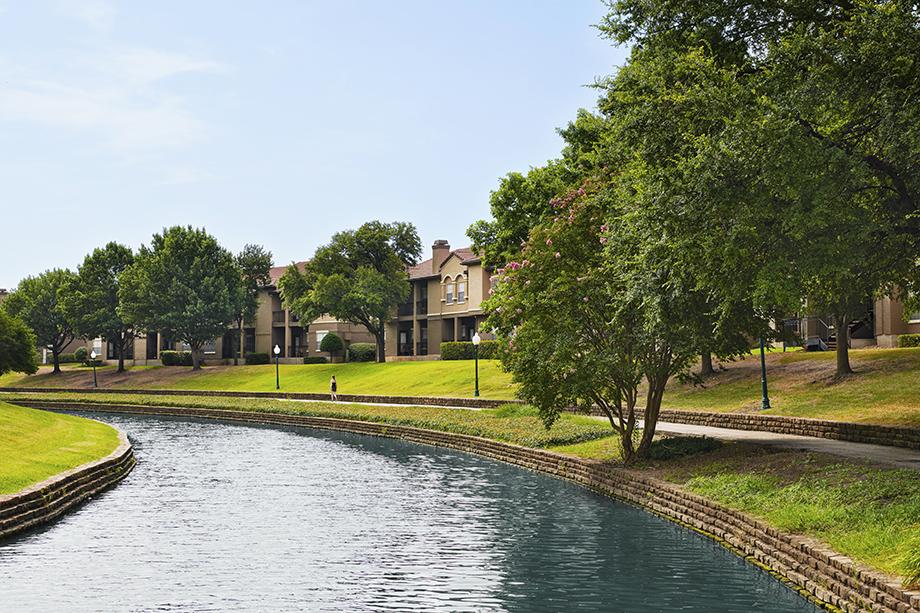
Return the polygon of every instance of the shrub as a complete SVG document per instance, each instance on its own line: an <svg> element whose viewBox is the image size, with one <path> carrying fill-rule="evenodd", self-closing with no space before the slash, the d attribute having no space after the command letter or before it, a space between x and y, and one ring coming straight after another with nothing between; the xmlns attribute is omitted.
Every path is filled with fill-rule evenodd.
<svg viewBox="0 0 920 613"><path fill-rule="evenodd" d="M271 361L270 357L268 353L260 352L250 352L245 355L245 360L247 365L260 365L269 364Z"/></svg>
<svg viewBox="0 0 920 613"><path fill-rule="evenodd" d="M331 355L339 352L343 350L344 344L342 340L338 335L331 333L327 333L322 339L319 347L320 351L326 352Z"/></svg>
<svg viewBox="0 0 920 613"><path fill-rule="evenodd" d="M304 358L304 364L324 364L328 362L327 358L323 356L308 356Z"/></svg>
<svg viewBox="0 0 920 613"><path fill-rule="evenodd" d="M719 440L707 437L685 436L683 437L669 437L656 440L652 443L649 452L649 458L655 460L666 460L713 451L722 447L723 443Z"/></svg>
<svg viewBox="0 0 920 613"><path fill-rule="evenodd" d="M366 362L373 361L376 357L376 345L373 343L352 343L349 348L349 361L356 362Z"/></svg>
<svg viewBox="0 0 920 613"><path fill-rule="evenodd" d="M474 359L475 355L474 346L472 342L441 342L441 360L457 360ZM493 359L498 358L498 352L499 346L497 341L491 340L482 340L479 346L479 359Z"/></svg>
<svg viewBox="0 0 920 613"><path fill-rule="evenodd" d="M73 363L78 361L74 353L61 353L58 357L58 362L62 364L65 363Z"/></svg>
<svg viewBox="0 0 920 613"><path fill-rule="evenodd" d="M161 363L165 366L193 366L191 351L183 351L165 350L160 352L160 357Z"/></svg>
<svg viewBox="0 0 920 613"><path fill-rule="evenodd" d="M920 347L920 334L903 334L898 337L898 346L902 348L916 347Z"/></svg>
<svg viewBox="0 0 920 613"><path fill-rule="evenodd" d="M88 350L84 347L78 347L74 353L75 360L82 363L86 363L88 356Z"/></svg>

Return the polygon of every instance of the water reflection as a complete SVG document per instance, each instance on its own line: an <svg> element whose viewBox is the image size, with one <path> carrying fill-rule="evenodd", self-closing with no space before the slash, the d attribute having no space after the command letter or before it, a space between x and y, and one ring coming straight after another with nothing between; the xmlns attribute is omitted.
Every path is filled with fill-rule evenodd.
<svg viewBox="0 0 920 613"><path fill-rule="evenodd" d="M368 611L372 610L657 611L816 611L815 606L707 539L634 508L600 497L572 484L475 456L398 441L340 433L255 427L159 418L102 414L94 416L126 430L135 442L139 465L124 483L51 526L0 545L0 611Z"/></svg>

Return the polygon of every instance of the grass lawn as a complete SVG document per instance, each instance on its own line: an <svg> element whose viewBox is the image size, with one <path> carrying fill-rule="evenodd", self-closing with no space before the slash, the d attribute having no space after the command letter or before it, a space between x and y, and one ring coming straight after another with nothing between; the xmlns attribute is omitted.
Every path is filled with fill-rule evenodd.
<svg viewBox="0 0 920 613"><path fill-rule="evenodd" d="M14 493L63 471L106 456L117 448L119 442L117 431L110 426L94 421L77 417L19 407L0 402L0 488L0 495Z"/></svg>
<svg viewBox="0 0 920 613"><path fill-rule="evenodd" d="M850 350L851 362L856 374L839 379L834 377L835 357L833 352L807 352L771 353L767 358L767 373L772 409L763 413L768 414L820 418L844 421L920 427L920 348L904 349L874 349ZM722 364L723 370L708 378L702 387L673 382L665 394L663 405L667 408L728 412L759 412L761 394L759 356L752 356L740 361Z"/></svg>
<svg viewBox="0 0 920 613"><path fill-rule="evenodd" d="M821 454L774 449L742 443L722 444L709 439L675 438L658 440L653 450L655 458L629 469L663 479L761 518L783 530L822 539L838 551L879 570L902 577L911 574L910 558L920 556L920 472L881 467ZM38 399L91 402L96 405L123 404L213 408L361 419L480 436L618 464L620 456L616 438L603 420L579 415L564 415L550 430L545 429L533 409L516 405L481 411L403 406L376 407L356 404L190 396L99 395L89 396L77 393L0 393L2 399Z"/></svg>
<svg viewBox="0 0 920 613"><path fill-rule="evenodd" d="M336 375L339 393L411 396L472 397L474 389L474 364L472 360L414 362L280 365L281 391L328 393L331 375ZM134 367L119 375L111 365L97 370L100 387L196 390L275 391L275 368L274 364L253 366L212 366L196 372L189 367ZM71 387L92 387L92 371L83 367L70 367L57 376L45 370L36 375L28 376L13 374L0 377L0 386ZM498 360L480 360L480 396L487 399L513 399L515 390L510 375L502 370Z"/></svg>

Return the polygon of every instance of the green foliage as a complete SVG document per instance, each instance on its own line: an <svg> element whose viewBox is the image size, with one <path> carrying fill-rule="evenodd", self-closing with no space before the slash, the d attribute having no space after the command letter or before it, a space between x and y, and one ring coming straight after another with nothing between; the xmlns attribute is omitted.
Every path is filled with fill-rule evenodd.
<svg viewBox="0 0 920 613"><path fill-rule="evenodd" d="M441 360L463 360L474 359L475 355L475 348L472 342L461 342L447 341L440 344L440 352ZM497 342L493 340L481 340L479 347L479 359L494 359L499 357L499 346Z"/></svg>
<svg viewBox="0 0 920 613"><path fill-rule="evenodd" d="M384 334L386 325L397 306L405 301L411 289L405 268L416 263L421 253L421 245L414 225L400 222L387 224L377 221L364 223L359 229L336 233L328 245L320 246L303 272L291 265L278 283L284 302L291 310L305 321L312 321L325 312L340 320L363 326L377 341L378 361L384 361Z"/></svg>
<svg viewBox="0 0 920 613"><path fill-rule="evenodd" d="M183 351L165 350L160 352L160 359L163 366L192 366L193 364L191 351Z"/></svg>
<svg viewBox="0 0 920 613"><path fill-rule="evenodd" d="M650 460L667 460L714 451L725 445L720 440L706 437L685 436L683 437L666 437L654 441L650 448L648 456Z"/></svg>
<svg viewBox="0 0 920 613"><path fill-rule="evenodd" d="M217 240L204 230L190 227L174 226L154 235L150 247L142 246L133 264L122 273L119 291L119 315L138 328L157 330L170 337L187 343L191 347L193 362L196 369L200 366L201 347L213 338L221 336L238 315L241 278L232 254L218 244Z"/></svg>
<svg viewBox="0 0 920 613"><path fill-rule="evenodd" d="M262 365L271 363L271 358L268 353L260 352L251 352L247 353L245 357L247 365Z"/></svg>
<svg viewBox="0 0 920 613"><path fill-rule="evenodd" d="M920 347L920 334L903 334L898 336L898 347L903 348Z"/></svg>
<svg viewBox="0 0 920 613"><path fill-rule="evenodd" d="M102 337L114 344L119 360L119 371L124 371L124 356L129 345L136 336L133 326L125 321L118 313L120 277L122 273L134 260L132 249L111 241L105 247L96 249L83 260L76 275L61 291L61 301L68 318L72 321L77 336L86 339Z"/></svg>
<svg viewBox="0 0 920 613"><path fill-rule="evenodd" d="M913 537L907 544L902 562L902 568L905 578L904 583L905 587L915 589L920 587L920 537Z"/></svg>
<svg viewBox="0 0 920 613"><path fill-rule="evenodd" d="M58 362L62 364L76 363L79 361L75 353L61 353L58 357Z"/></svg>
<svg viewBox="0 0 920 613"><path fill-rule="evenodd" d="M349 346L348 351L349 361L354 362L367 362L372 361L376 358L377 346L373 343L353 343Z"/></svg>
<svg viewBox="0 0 920 613"><path fill-rule="evenodd" d="M86 363L88 356L89 352L86 348L81 346L76 349L73 355L74 355L75 360L82 363Z"/></svg>
<svg viewBox="0 0 920 613"><path fill-rule="evenodd" d="M329 361L325 356L308 356L303 359L304 364L325 364Z"/></svg>
<svg viewBox="0 0 920 613"><path fill-rule="evenodd" d="M322 339L319 347L320 351L327 352L331 355L339 352L344 349L344 344L341 338L337 335L333 333L327 333Z"/></svg>
<svg viewBox="0 0 920 613"><path fill-rule="evenodd" d="M55 373L60 371L58 357L63 350L75 337L74 325L63 306L62 301L63 290L73 282L75 275L69 270L53 269L34 277L28 277L22 280L16 290L9 295L2 305L7 313L22 320L33 332L39 346L50 349L53 356Z"/></svg>
<svg viewBox="0 0 920 613"><path fill-rule="evenodd" d="M11 316L0 308L0 376L9 372L19 372L29 374L35 373L37 369L36 356L36 342L34 334L21 320Z"/></svg>
<svg viewBox="0 0 920 613"><path fill-rule="evenodd" d="M270 270L273 264L272 254L259 245L246 244L240 253L236 255L235 262L240 279L237 296L236 319L240 335L239 344L241 356L245 345L243 337L244 323L252 321L255 317L259 304L259 290L271 284ZM234 355L235 365L238 358Z"/></svg>

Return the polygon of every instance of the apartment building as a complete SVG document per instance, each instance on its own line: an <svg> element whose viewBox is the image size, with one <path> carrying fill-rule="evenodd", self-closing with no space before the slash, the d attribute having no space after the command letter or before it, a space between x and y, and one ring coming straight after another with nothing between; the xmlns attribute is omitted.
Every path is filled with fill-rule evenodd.
<svg viewBox="0 0 920 613"><path fill-rule="evenodd" d="M386 341L386 355L388 360L435 359L440 355L440 343L448 341L469 341L478 329L485 317L481 307L483 300L488 297L491 285L489 272L482 266L481 259L468 248L452 249L446 240L436 240L432 247L432 256L408 270L411 289L409 299L397 309L396 318L387 326Z"/></svg>

